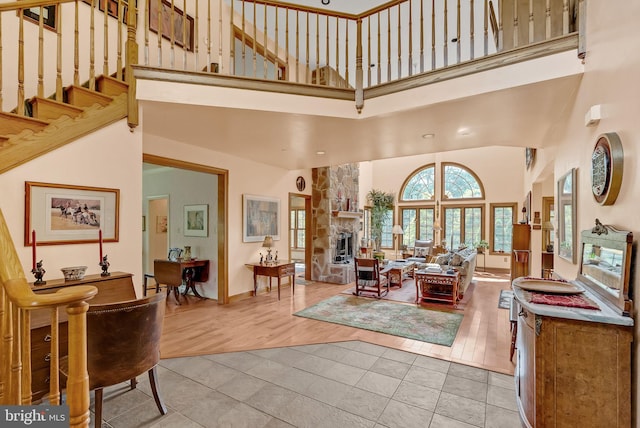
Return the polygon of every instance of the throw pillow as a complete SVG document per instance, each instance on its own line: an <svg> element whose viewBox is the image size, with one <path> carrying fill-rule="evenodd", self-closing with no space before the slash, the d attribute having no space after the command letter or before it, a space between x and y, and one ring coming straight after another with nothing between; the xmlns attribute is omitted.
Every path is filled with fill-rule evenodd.
<svg viewBox="0 0 640 428"><path fill-rule="evenodd" d="M450 262L452 266L461 266L464 260L465 259L461 253L455 253L451 258L451 262Z"/></svg>
<svg viewBox="0 0 640 428"><path fill-rule="evenodd" d="M449 263L450 257L450 253L446 253L444 254L440 254L436 257L435 262L436 263L440 265L445 265Z"/></svg>
<svg viewBox="0 0 640 428"><path fill-rule="evenodd" d="M425 258L429 255L429 252L430 248L428 247L415 247L414 250L414 257L418 257Z"/></svg>

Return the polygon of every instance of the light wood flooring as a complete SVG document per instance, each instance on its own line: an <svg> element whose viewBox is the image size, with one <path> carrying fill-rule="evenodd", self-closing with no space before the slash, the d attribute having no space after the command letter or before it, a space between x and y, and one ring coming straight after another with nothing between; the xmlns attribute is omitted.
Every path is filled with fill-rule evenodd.
<svg viewBox="0 0 640 428"><path fill-rule="evenodd" d="M161 349L161 358L167 358L310 344L355 340L359 340L507 374L513 374L515 364L509 361L510 335L509 310L498 308L500 289L510 289L508 271L475 272L474 282L467 291L464 305L457 311L465 315L452 347L448 347L295 316L296 312L343 291L351 286L314 282L307 285L297 285L292 299L291 289L287 284L283 285L281 300L277 300L277 290L275 284L272 291L259 290L258 295L225 305L219 305L214 300L200 300L188 295L188 301L177 307L172 296L167 305ZM453 311L450 306L442 304L424 304L424 306ZM405 281L403 287L416 287L410 278Z"/></svg>

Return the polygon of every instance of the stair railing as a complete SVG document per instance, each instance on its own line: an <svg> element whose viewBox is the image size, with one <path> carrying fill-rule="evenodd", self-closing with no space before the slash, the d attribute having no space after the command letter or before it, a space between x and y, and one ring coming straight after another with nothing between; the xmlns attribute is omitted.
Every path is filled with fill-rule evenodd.
<svg viewBox="0 0 640 428"><path fill-rule="evenodd" d="M51 314L51 358L49 402L53 405L60 404L59 383L59 359L58 308L65 308L68 315L68 340L69 373L67 384L67 403L69 407L70 427L87 427L89 422L89 385L87 365L86 312L89 305L85 302L96 295L97 289L91 286L66 287L56 293L46 294L35 294L28 284L3 215L0 209L0 313L2 341L0 343L0 405L31 405L31 368L30 311L40 309L49 309Z"/></svg>

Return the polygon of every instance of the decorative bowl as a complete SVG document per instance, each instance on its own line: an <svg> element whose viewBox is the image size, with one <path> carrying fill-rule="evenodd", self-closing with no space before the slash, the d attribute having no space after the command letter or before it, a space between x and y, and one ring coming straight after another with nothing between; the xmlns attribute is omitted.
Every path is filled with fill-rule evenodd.
<svg viewBox="0 0 640 428"><path fill-rule="evenodd" d="M73 267L67 267L61 268L65 279L65 281L80 280L84 278L87 266L77 266Z"/></svg>

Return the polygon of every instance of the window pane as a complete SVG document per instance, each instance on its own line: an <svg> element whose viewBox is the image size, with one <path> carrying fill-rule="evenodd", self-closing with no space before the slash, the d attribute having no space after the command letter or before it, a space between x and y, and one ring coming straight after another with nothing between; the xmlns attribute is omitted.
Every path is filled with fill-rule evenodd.
<svg viewBox="0 0 640 428"><path fill-rule="evenodd" d="M478 206L473 208L465 208L464 213L465 217L464 238L464 242L467 246L471 247L477 244L481 240L482 216L482 210Z"/></svg>
<svg viewBox="0 0 640 428"><path fill-rule="evenodd" d="M455 248L459 247L460 242L461 222L462 208L445 208L444 217L445 215L445 235L446 243L449 249Z"/></svg>
<svg viewBox="0 0 640 428"><path fill-rule="evenodd" d="M305 233L304 229L297 231L297 240L296 247L299 248L305 248Z"/></svg>
<svg viewBox="0 0 640 428"><path fill-rule="evenodd" d="M305 227L306 212L303 210L298 210L297 213L297 228L304 229Z"/></svg>
<svg viewBox="0 0 640 428"><path fill-rule="evenodd" d="M435 166L430 166L415 174L407 183L402 193L402 200L429 200L433 199L435 191L435 186L434 182L435 178Z"/></svg>
<svg viewBox="0 0 640 428"><path fill-rule="evenodd" d="M404 233L402 237L402 244L409 246L413 246L415 241L416 233L416 209L402 209L402 226Z"/></svg>
<svg viewBox="0 0 640 428"><path fill-rule="evenodd" d="M494 222L493 251L498 251L511 252L511 248L513 220L513 207L494 207L494 214L493 212Z"/></svg>
<svg viewBox="0 0 640 428"><path fill-rule="evenodd" d="M474 176L469 171L458 166L450 165L445 165L444 170L444 193L449 199L470 198L479 198L483 197L480 185Z"/></svg>
<svg viewBox="0 0 640 428"><path fill-rule="evenodd" d="M424 208L420 210L420 219L419 224L420 226L419 231L419 235L418 239L423 240L427 240L434 239L433 230L434 214L434 210L430 208Z"/></svg>
<svg viewBox="0 0 640 428"><path fill-rule="evenodd" d="M382 233L381 247L393 248L393 238L392 231L393 223L392 225L393 219L393 211L389 209L386 213L383 224Z"/></svg>
<svg viewBox="0 0 640 428"><path fill-rule="evenodd" d="M290 227L291 229L295 229L296 227L296 210L291 210L290 213Z"/></svg>

